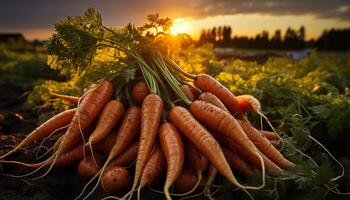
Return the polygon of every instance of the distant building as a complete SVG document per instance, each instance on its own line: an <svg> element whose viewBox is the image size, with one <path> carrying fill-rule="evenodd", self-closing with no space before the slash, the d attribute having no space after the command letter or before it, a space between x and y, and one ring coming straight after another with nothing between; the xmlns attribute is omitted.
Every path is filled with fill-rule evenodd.
<svg viewBox="0 0 350 200"><path fill-rule="evenodd" d="M20 33L0 33L0 43L17 44L23 44L27 42L23 35Z"/></svg>

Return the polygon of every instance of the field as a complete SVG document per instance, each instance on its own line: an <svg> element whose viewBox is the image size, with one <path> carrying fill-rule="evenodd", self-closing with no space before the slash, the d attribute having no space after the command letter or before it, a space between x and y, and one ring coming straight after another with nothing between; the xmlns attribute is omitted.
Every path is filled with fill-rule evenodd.
<svg viewBox="0 0 350 200"><path fill-rule="evenodd" d="M350 134L350 53L313 52L308 56L300 60L292 60L284 56L270 57L264 62L256 62L229 58L221 59L217 58L211 45L205 45L200 47L189 46L178 53L175 60L185 71L195 74L207 73L213 76L227 87L236 95L245 94L251 94L261 100L263 112L285 140L290 142L291 146L284 149L284 155L291 160L303 163L304 169L315 169L318 175L306 174L301 176L287 175L285 180L268 179L268 185L262 190L251 193L255 199L337 199L342 198L329 192L324 185L341 172L339 165L317 144L307 136L311 135L324 145L345 167L345 176L338 181L340 191L350 191ZM50 68L46 63L47 57L45 52L32 51L20 52L2 46L0 50L0 90L2 94L0 98L0 143L3 147L0 152L10 149L25 134L53 114L71 107L68 103L57 99L52 99L48 92L52 91L72 95L81 95L83 87L99 78L92 67L81 76L62 74ZM5 198L17 199L34 197L41 198L62 198L67 190L72 193L71 199L78 194L82 185L77 177L72 176L72 168L66 172L58 169L43 181L29 183L25 180L21 180L20 186L14 186L14 180L0 177L0 187L5 189L0 191L0 199ZM228 186L221 189L217 195L218 199L243 198L248 198L242 191L232 191ZM315 168L309 160L300 161L300 155L289 149L296 147L303 152L310 156L319 164L320 168ZM250 118L256 127L270 129L265 120L261 125L259 116L251 114ZM22 172L23 168L10 166L5 171L15 173ZM259 177L255 176L246 179L247 183L256 183ZM69 181L78 182L79 187L75 186L73 191L67 188L72 185ZM34 156L30 148L26 151L26 160L30 160L29 156ZM71 175L70 179L65 180L58 176L63 173ZM62 193L55 193L52 186L62 188ZM50 190L42 186L46 183L52 184ZM13 158L21 158L25 156L16 154ZM5 187L9 182L12 187Z"/></svg>

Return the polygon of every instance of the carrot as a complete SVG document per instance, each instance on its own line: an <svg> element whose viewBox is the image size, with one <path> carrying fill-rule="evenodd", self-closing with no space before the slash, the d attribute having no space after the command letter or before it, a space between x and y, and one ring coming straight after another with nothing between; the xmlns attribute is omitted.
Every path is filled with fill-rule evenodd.
<svg viewBox="0 0 350 200"><path fill-rule="evenodd" d="M56 152L50 157L41 163L31 164L17 162L17 164L21 164L25 166L38 166L38 169L28 174L17 177L22 177L30 175L34 173L44 166L50 165L50 167L45 174L34 179L41 178L49 173L57 160L57 158L74 146L76 142L79 138L83 137L83 131L97 118L100 112L109 99L112 95L113 89L111 82L105 80L101 80L99 84L93 89L89 90L89 91L81 101L80 106L78 103L78 110L74 115L69 127L66 132L63 136L61 140L60 144Z"/></svg>
<svg viewBox="0 0 350 200"><path fill-rule="evenodd" d="M196 98L194 93L193 92L193 91L189 85L181 85L180 89L181 87L181 89L185 94L189 100L194 101Z"/></svg>
<svg viewBox="0 0 350 200"><path fill-rule="evenodd" d="M71 110L64 111L54 116L42 124L33 131L19 144L16 147L0 157L0 160L15 152L21 148L23 148L28 145L36 141L41 140L47 137L54 132L62 127L69 125L72 119L76 112L76 109L69 109Z"/></svg>
<svg viewBox="0 0 350 200"><path fill-rule="evenodd" d="M90 124L88 128L87 127L84 133L84 140L86 139L88 138L95 128L95 123L91 123L93 124ZM59 137L53 146L54 153L55 152L56 152L59 147L60 144L62 139L63 139L64 135L63 135ZM74 148L83 141L83 139L80 137L72 143L72 147L69 149L67 150L70 150Z"/></svg>
<svg viewBox="0 0 350 200"><path fill-rule="evenodd" d="M124 108L123 104L119 101L115 100L110 100L105 106L100 116L96 127L94 131L90 136L89 138L88 145L92 145L104 139L107 135L121 118L124 112Z"/></svg>
<svg viewBox="0 0 350 200"><path fill-rule="evenodd" d="M53 146L53 150L56 151L57 151L58 148L61 142L63 136L60 136L56 141Z"/></svg>
<svg viewBox="0 0 350 200"><path fill-rule="evenodd" d="M141 105L145 97L150 94L150 91L145 81L139 81L134 85L132 89L131 94L134 100Z"/></svg>
<svg viewBox="0 0 350 200"><path fill-rule="evenodd" d="M227 162L219 144L211 134L198 122L186 108L179 106L175 106L169 111L169 116L174 125L193 143L200 152L206 156L209 161L217 168L219 172L231 182L240 188L258 189L262 187L256 187L244 186L239 183L234 176L232 172L228 163Z"/></svg>
<svg viewBox="0 0 350 200"><path fill-rule="evenodd" d="M206 157L200 152L199 151L190 141L186 140L185 141L186 157L189 162L191 167L194 171L197 179L196 183L192 189L188 192L185 194L188 194L192 192L197 188L200 183L202 178L202 174L206 169L208 165L208 161Z"/></svg>
<svg viewBox="0 0 350 200"><path fill-rule="evenodd" d="M228 162L231 167L232 168L236 171L237 171L246 175L252 175L253 173L253 171L249 164L244 160L235 152L225 147L222 147L222 149L226 158Z"/></svg>
<svg viewBox="0 0 350 200"><path fill-rule="evenodd" d="M57 98L63 99L67 101L72 104L77 105L79 101L79 97L72 96L68 95L61 94L53 92L50 92L51 95Z"/></svg>
<svg viewBox="0 0 350 200"><path fill-rule="evenodd" d="M140 183L137 190L138 190L138 199L140 199L140 192L142 188L150 184L162 175L162 173L164 166L164 156L162 152L161 148L160 148L156 146L145 165L142 171L142 173L140 177Z"/></svg>
<svg viewBox="0 0 350 200"><path fill-rule="evenodd" d="M270 142L275 148L280 150L282 148L282 144L281 140L270 140Z"/></svg>
<svg viewBox="0 0 350 200"><path fill-rule="evenodd" d="M212 104L225 111L229 113L228 109L226 107L220 100L220 99L213 94L209 92L203 92L203 93L199 95L198 100L204 101Z"/></svg>
<svg viewBox="0 0 350 200"><path fill-rule="evenodd" d="M284 145L283 140L279 135L278 135L273 126L268 119L262 112L261 107L261 105L258 99L251 95L241 95L236 97L238 101L239 105L244 112L250 112L257 113L261 118L261 128L262 126L262 118L264 118L275 134L276 137L281 140L282 144L282 149ZM245 121L250 123L246 116L242 119Z"/></svg>
<svg viewBox="0 0 350 200"><path fill-rule="evenodd" d="M140 109L135 106L131 106L127 111L123 119L117 134L115 140L114 144L110 152L107 160L108 160L107 164L113 159L117 156L128 147L129 144L134 140L138 133L140 128L141 120L141 113Z"/></svg>
<svg viewBox="0 0 350 200"><path fill-rule="evenodd" d="M136 161L135 173L134 178L133 186L130 192L125 196L130 195L130 199L133 192L136 188L138 183L143 169L154 145L156 140L157 135L161 117L163 112L164 103L161 97L155 94L149 94L144 100L142 104L141 111L141 120L140 141L138 155Z"/></svg>
<svg viewBox="0 0 350 200"><path fill-rule="evenodd" d="M269 131L260 130L260 131L264 137L265 136L267 139L272 140L278 140L279 139L277 135L276 134L276 133Z"/></svg>
<svg viewBox="0 0 350 200"><path fill-rule="evenodd" d="M95 154L94 157L90 156L86 157L86 158L81 160L78 166L78 173L80 177L86 178L90 178L94 176L98 172L102 165L103 156L99 154Z"/></svg>
<svg viewBox="0 0 350 200"><path fill-rule="evenodd" d="M120 155L109 163L106 169L110 168L115 166L126 167L130 165L136 160L138 152L139 144L139 142L136 142L132 144L129 147L120 153Z"/></svg>
<svg viewBox="0 0 350 200"><path fill-rule="evenodd" d="M170 123L165 123L160 126L159 131L159 136L161 145L167 164L167 175L163 190L165 195L168 200L171 199L169 192L169 190L170 186L174 183L180 174L183 166L184 160L184 146L181 137L179 133L174 126Z"/></svg>
<svg viewBox="0 0 350 200"><path fill-rule="evenodd" d="M196 185L197 181L197 178L194 172L191 170L185 167L184 167L181 172L179 177L177 179L174 184L175 188L178 192L185 193L192 190Z"/></svg>
<svg viewBox="0 0 350 200"><path fill-rule="evenodd" d="M111 161L127 148L129 144L133 141L140 128L140 120L141 116L140 111L141 110L134 106L128 109L124 117L116 135L112 149L111 149L107 159L103 166L96 176L91 179L85 186L81 193L80 194L77 198L78 198L82 195L89 184L98 176L98 179L95 185L95 186L85 198L92 194L92 193L97 187L105 170Z"/></svg>
<svg viewBox="0 0 350 200"><path fill-rule="evenodd" d="M113 89L111 82L105 80L101 80L101 82L97 85L95 89L90 90L90 91L82 100L79 106L78 111L74 116L72 120L71 124L64 136L59 147L56 152L56 157L58 157L69 149L76 139L77 140L81 135L80 132L85 130L99 115L102 110L112 95Z"/></svg>
<svg viewBox="0 0 350 200"><path fill-rule="evenodd" d="M116 136L117 131L116 130L112 130L104 139L94 145L94 148L98 151L108 156L115 142Z"/></svg>
<svg viewBox="0 0 350 200"><path fill-rule="evenodd" d="M275 163L280 167L286 169L294 166L296 165L284 158L282 154L271 144L269 140L259 133L259 131L252 126L246 122L242 121L239 120L239 123L247 135L260 151L266 155L269 159Z"/></svg>
<svg viewBox="0 0 350 200"><path fill-rule="evenodd" d="M83 155L83 151L84 145L82 144L80 144L67 152L63 154L58 158L57 159L56 164L55 162L55 167L65 167L70 165L74 163L79 161L82 157Z"/></svg>
<svg viewBox="0 0 350 200"><path fill-rule="evenodd" d="M239 123L233 116L219 108L207 102L197 100L192 103L190 107L191 112L201 123L205 124L212 129L215 130L215 133L225 136L231 139L242 146L245 150L251 154L256 156L262 161L261 156L257 153L257 149L253 143L246 134L242 128Z"/></svg>
<svg viewBox="0 0 350 200"><path fill-rule="evenodd" d="M216 135L216 138L221 142L225 144L232 150L237 152L241 157L242 158L250 163L255 167L262 169L260 160L254 153L253 155L244 149L240 144L235 142L231 139L227 137L222 137L218 135ZM281 174L284 172L283 169L282 169L269 159L263 154L258 150L258 153L262 156L266 170L269 170L277 174Z"/></svg>
<svg viewBox="0 0 350 200"><path fill-rule="evenodd" d="M116 166L116 167L109 168L106 172L103 173L101 181L101 185L105 192L110 193L115 193L123 191L127 189L130 185L132 180L130 174L126 168Z"/></svg>
<svg viewBox="0 0 350 200"><path fill-rule="evenodd" d="M210 164L209 167L207 180L205 184L204 190L204 194L208 199L213 200L212 196L211 195L211 187L215 179L218 172L214 166Z"/></svg>
<svg viewBox="0 0 350 200"><path fill-rule="evenodd" d="M200 74L195 77L194 81L194 85L201 90L205 92L209 92L217 96L228 109L229 111L240 119L243 119L244 117L240 108L237 100L235 95L229 90L219 82L212 77L206 74Z"/></svg>
<svg viewBox="0 0 350 200"><path fill-rule="evenodd" d="M190 87L193 94L195 98L195 99L199 99L198 98L201 93L201 91L196 87L192 85L191 87Z"/></svg>
<svg viewBox="0 0 350 200"><path fill-rule="evenodd" d="M252 112L259 113L261 110L261 105L258 99L251 95L238 95L240 96L236 96L237 101L239 106L243 112Z"/></svg>
<svg viewBox="0 0 350 200"><path fill-rule="evenodd" d="M186 155L190 164L192 168L196 173L197 176L206 170L208 165L208 161L206 157L202 154L199 151L190 141L186 140L185 144L186 146Z"/></svg>

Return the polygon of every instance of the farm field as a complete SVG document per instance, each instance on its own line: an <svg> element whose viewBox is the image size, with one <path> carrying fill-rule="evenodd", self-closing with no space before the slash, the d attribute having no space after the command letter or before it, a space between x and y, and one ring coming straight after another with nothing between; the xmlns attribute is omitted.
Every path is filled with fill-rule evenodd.
<svg viewBox="0 0 350 200"><path fill-rule="evenodd" d="M193 73L207 73L216 78L236 95L245 94L252 94L260 100L263 112L282 136L292 142L301 150L314 158L321 165L320 178L307 177L293 178L287 182L268 183L272 187L278 187L272 192L270 187L253 194L257 199L264 198L273 198L277 195L287 198L286 190L295 187L299 189L295 197L313 195L313 190L327 192L321 185L340 172L340 168L318 145L308 139L306 135L311 135L320 141L345 166L345 175L339 182L341 190L349 190L350 148L347 143L350 139L349 133L350 107L350 53L325 53L313 51L310 55L300 60L295 61L284 56L274 57L269 57L265 63L259 64L253 61L246 61L238 59L217 59L214 54L211 45L200 48L189 48L180 54L177 61L186 71ZM28 52L23 54L3 48L0 63L0 82L2 93L0 106L1 116L1 134L2 152L9 150L32 129L53 114L71 106L66 102L51 98L47 92L52 91L73 95L79 95L79 89L72 90L69 83L73 81L48 67L45 53ZM58 169L42 181L36 182L32 185L25 181L17 181L7 178L1 178L2 188L1 197L25 198L63 198L65 190L73 194L79 192L79 187L72 188L70 182L80 183L79 178L75 176L69 179L62 179L61 174L74 174L74 167L67 170ZM245 197L241 192L229 192L224 189L218 197L224 199L231 195L235 197ZM13 157L28 160L34 155L29 147L23 155L17 154ZM259 115L251 115L250 118L256 127L260 126ZM59 187L62 193L55 193L52 189L46 188L45 183L51 186ZM13 172L21 172L25 169L19 167L4 168ZM332 198L332 194L328 194L328 198ZM21 193L15 192L20 188ZM269 126L263 123L264 128Z"/></svg>

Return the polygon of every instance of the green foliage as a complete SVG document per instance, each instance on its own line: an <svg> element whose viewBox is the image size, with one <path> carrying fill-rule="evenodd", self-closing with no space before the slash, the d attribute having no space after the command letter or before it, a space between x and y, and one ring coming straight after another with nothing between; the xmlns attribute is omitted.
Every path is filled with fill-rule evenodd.
<svg viewBox="0 0 350 200"><path fill-rule="evenodd" d="M51 69L46 63L46 56L44 53L33 51L29 51L19 52L12 50L6 46L2 46L0 49L0 88L10 88L15 91L22 92L26 91L30 89L41 80L49 79L60 80L64 80L66 77L60 76L58 72Z"/></svg>
<svg viewBox="0 0 350 200"><path fill-rule="evenodd" d="M287 122L292 120L292 116L297 113L310 118L305 126L309 130L318 124L322 123L326 123L329 136L334 137L345 132L344 130L348 130L350 126L346 122L350 120L350 98L349 94L350 82L350 76L346 69L350 69L349 54L339 54L313 53L312 55L304 59L297 61L293 61L287 58L273 58L263 65L259 65L253 62L246 62L239 60L228 61L226 65L221 65L223 70L215 77L237 95L242 94L251 94L257 97L261 102L263 107L263 111L271 120L276 125L284 131L288 132L291 127ZM296 132L304 132L302 130Z"/></svg>
<svg viewBox="0 0 350 200"><path fill-rule="evenodd" d="M97 43L103 35L102 22L100 14L94 10L90 8L85 12L84 16L69 17L65 20L56 23L55 28L56 33L52 36L47 44L48 58L48 64L54 69L60 69L64 73L70 73L83 70L86 66L90 65L96 52L97 47Z"/></svg>

